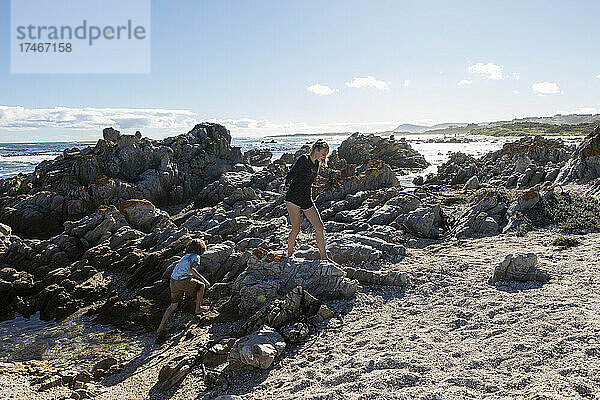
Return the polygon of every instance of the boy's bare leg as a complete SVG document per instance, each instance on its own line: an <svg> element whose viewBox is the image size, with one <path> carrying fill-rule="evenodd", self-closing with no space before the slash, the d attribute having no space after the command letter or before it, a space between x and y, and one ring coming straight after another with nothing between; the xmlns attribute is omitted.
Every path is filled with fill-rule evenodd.
<svg viewBox="0 0 600 400"><path fill-rule="evenodd" d="M203 299L205 288L205 284L201 283L197 285L199 287L196 293L196 301L195 314L198 314L202 312L210 310L208 309L210 308L206 306L202 306Z"/></svg>
<svg viewBox="0 0 600 400"><path fill-rule="evenodd" d="M177 308L178 307L178 303L171 303L171 304L166 310L164 314L160 324L157 330L157 333L164 331L166 322Z"/></svg>

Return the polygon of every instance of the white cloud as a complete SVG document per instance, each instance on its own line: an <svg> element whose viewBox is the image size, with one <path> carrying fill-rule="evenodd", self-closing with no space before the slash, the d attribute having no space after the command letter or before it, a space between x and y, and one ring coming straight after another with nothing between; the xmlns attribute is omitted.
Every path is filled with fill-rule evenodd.
<svg viewBox="0 0 600 400"><path fill-rule="evenodd" d="M188 110L109 108L75 108L63 107L31 109L19 106L0 106L0 138L8 142L16 136L13 132L23 132L27 135L19 137L26 138L30 136L29 132L36 131L36 137L40 137L39 129L60 130L60 134L52 133L45 133L45 140L56 138L63 140L75 140L83 137L91 139L100 137L102 128L111 126L125 133L131 133L138 129L146 136L160 138L188 132L196 124L204 121L222 124L231 131L232 136L259 136L304 133L309 134L351 132L379 132L392 130L398 125L397 121L359 122L348 122L317 124L309 124L305 122L275 122L267 120L244 118L207 118L198 116L195 112Z"/></svg>
<svg viewBox="0 0 600 400"><path fill-rule="evenodd" d="M596 77L596 78L600 79L600 75L599 73Z"/></svg>
<svg viewBox="0 0 600 400"><path fill-rule="evenodd" d="M412 81L408 79L403 82L403 86L407 87L411 85L412 83Z"/></svg>
<svg viewBox="0 0 600 400"><path fill-rule="evenodd" d="M514 73L513 71L512 75L515 80L519 80L520 79L520 75L518 73Z"/></svg>
<svg viewBox="0 0 600 400"><path fill-rule="evenodd" d="M396 121L370 122L347 122L316 124L314 125L303 122L289 122L279 123L267 120L239 119L209 119L205 121L222 124L230 130L233 136L257 136L272 135L295 134L309 134L328 133L351 132L359 131L362 132L379 132L391 130L398 125Z"/></svg>
<svg viewBox="0 0 600 400"><path fill-rule="evenodd" d="M372 76L365 77L354 77L353 82L345 82L346 86L356 88L365 88L363 87L371 88L375 88L375 89L388 91L390 90L389 86L392 82L385 82L378 80Z"/></svg>
<svg viewBox="0 0 600 400"><path fill-rule="evenodd" d="M79 108L61 107L30 109L19 106L0 106L0 128L15 130L32 130L43 128L95 129L112 126L118 129L141 129L145 128L176 129L184 129L192 127L197 121L194 112L186 110L150 109L118 108L95 108L91 107Z"/></svg>
<svg viewBox="0 0 600 400"><path fill-rule="evenodd" d="M514 90L513 92L514 94L518 94L521 93L517 90Z"/></svg>
<svg viewBox="0 0 600 400"><path fill-rule="evenodd" d="M492 63L482 64L484 63L478 63L469 67L468 70L469 72L479 74L483 79L496 80L500 80L504 79L502 73L503 67Z"/></svg>
<svg viewBox="0 0 600 400"><path fill-rule="evenodd" d="M580 107L575 109L569 110L559 110L555 113L558 114L565 115L572 114L596 114L600 113L600 109L593 107Z"/></svg>
<svg viewBox="0 0 600 400"><path fill-rule="evenodd" d="M544 96L552 94L561 94L562 92L558 86L557 83L553 82L543 81L545 82L540 82L532 84L532 90L539 96Z"/></svg>
<svg viewBox="0 0 600 400"><path fill-rule="evenodd" d="M459 86L465 86L471 84L472 84L473 81L471 80L466 80L464 79L460 81L456 84Z"/></svg>
<svg viewBox="0 0 600 400"><path fill-rule="evenodd" d="M317 83L307 87L308 91L321 96L325 96L330 95L338 91L338 89L333 89L327 86Z"/></svg>

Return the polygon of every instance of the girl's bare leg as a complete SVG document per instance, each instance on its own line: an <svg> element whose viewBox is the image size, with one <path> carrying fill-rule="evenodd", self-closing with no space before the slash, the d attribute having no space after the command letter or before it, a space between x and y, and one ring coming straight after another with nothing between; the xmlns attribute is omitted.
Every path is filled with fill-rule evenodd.
<svg viewBox="0 0 600 400"><path fill-rule="evenodd" d="M315 230L317 244L319 251L321 259L328 259L326 252L324 237L324 225L322 221L319 213L315 206L314 206L309 209L303 210L305 215L314 228Z"/></svg>

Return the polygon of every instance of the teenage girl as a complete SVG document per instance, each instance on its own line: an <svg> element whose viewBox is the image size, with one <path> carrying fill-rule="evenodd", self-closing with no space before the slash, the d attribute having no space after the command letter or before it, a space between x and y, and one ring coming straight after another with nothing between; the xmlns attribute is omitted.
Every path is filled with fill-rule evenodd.
<svg viewBox="0 0 600 400"><path fill-rule="evenodd" d="M300 211L302 210L309 221L315 229L316 239L321 259L328 259L326 252L324 237L324 226L319 213L312 199L311 192L312 184L317 176L320 164L327 166L327 158L329 151L329 146L325 140L320 139L312 144L309 154L305 154L299 157L294 165L286 176L285 183L280 186L279 191L282 195L287 190L285 200L292 228L288 238L288 256L292 256L297 236L300 231Z"/></svg>

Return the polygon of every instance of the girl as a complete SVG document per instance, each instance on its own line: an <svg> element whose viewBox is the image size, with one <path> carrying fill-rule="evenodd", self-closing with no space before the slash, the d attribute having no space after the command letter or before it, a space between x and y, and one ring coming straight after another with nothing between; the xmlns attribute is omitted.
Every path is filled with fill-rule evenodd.
<svg viewBox="0 0 600 400"><path fill-rule="evenodd" d="M324 237L324 226L319 213L313 202L311 194L312 184L317 176L320 164L327 166L327 158L329 151L329 145L325 140L319 139L311 145L310 153L300 156L289 172L286 177L285 183L280 186L279 191L282 195L287 188L285 200L292 228L288 238L288 256L291 256L294 250L296 238L301 229L300 226L300 210L302 210L309 221L315 229L316 239L321 259L328 259L326 252Z"/></svg>

